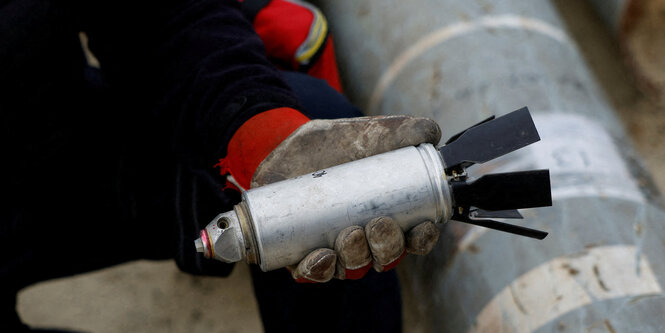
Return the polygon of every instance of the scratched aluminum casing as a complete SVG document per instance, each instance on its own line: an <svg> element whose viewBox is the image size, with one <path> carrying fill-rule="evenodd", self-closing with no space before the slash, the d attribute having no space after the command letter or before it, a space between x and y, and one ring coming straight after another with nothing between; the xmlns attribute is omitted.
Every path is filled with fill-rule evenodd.
<svg viewBox="0 0 665 333"><path fill-rule="evenodd" d="M400 267L408 328L417 331L446 332L524 332L579 331L656 332L665 330L665 299L661 296L665 281L665 219L660 200L634 154L620 122L604 98L552 5L547 1L511 1L373 0L363 1L339 0L318 3L331 24L345 88L355 103L371 114L406 114L431 117L441 125L444 139L492 114L500 115L528 105L543 141L468 171L473 175L538 168L550 168L554 207L522 210L525 226L549 231L547 239L539 241L453 222L446 224L436 248L426 257L409 256Z"/></svg>
<svg viewBox="0 0 665 333"><path fill-rule="evenodd" d="M296 264L311 251L322 247L333 248L335 239L341 230L352 225L363 226L375 217L386 216L392 217L405 230L425 221L442 222L448 220L452 214L452 201L448 184L445 178L443 163L439 153L431 144L423 144L416 147L408 147L362 159L288 180L264 186L244 192L243 197L258 249L258 263L262 270L266 271Z"/></svg>
<svg viewBox="0 0 665 333"><path fill-rule="evenodd" d="M665 0L590 0L594 8L615 34L621 49L625 63L633 72L639 88L653 101L665 107L665 20L664 16L665 10Z"/></svg>

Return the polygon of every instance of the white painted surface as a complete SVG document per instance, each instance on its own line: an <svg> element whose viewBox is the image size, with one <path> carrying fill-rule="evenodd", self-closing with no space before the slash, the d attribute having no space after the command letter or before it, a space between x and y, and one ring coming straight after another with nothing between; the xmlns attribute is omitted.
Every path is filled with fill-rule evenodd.
<svg viewBox="0 0 665 333"><path fill-rule="evenodd" d="M521 276L497 294L483 309L477 317L476 324L470 332L531 332L566 313L595 302L622 297L662 294L662 289L655 276L648 260L633 246L619 245L593 248L581 254L558 257L531 270Z"/></svg>

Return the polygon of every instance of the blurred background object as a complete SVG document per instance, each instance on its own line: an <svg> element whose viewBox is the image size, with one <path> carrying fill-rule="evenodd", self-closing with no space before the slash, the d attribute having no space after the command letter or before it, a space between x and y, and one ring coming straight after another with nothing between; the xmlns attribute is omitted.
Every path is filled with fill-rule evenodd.
<svg viewBox="0 0 665 333"><path fill-rule="evenodd" d="M590 0L594 7L603 19L617 39L626 64L633 72L638 86L645 94L661 107L665 106L665 1L661 0Z"/></svg>
<svg viewBox="0 0 665 333"><path fill-rule="evenodd" d="M453 332L490 327L494 332L513 327L516 331L545 330L664 331L662 288L665 284L662 242L665 232L657 223L665 219L649 179L640 173L640 159L631 153L633 141L662 193L665 188L665 113L636 90L632 73L623 63L619 44L589 2L568 0L519 2L461 1L405 1L342 1L318 3L331 22L347 93L357 105L371 113L409 113L434 117L442 124L445 137L491 113L503 114L525 105L544 117L538 124L555 133L563 127L575 128L576 124L546 117L563 112L584 117L589 139L609 140L609 149L594 149L594 142L579 143L585 149L618 164L605 166L613 175L597 170L573 169L583 176L579 183L604 184L604 189L624 189L623 193L591 197L561 197L552 209L527 217L526 223L552 232L545 243L491 231L466 238L464 245L457 242L468 230L453 222L439 244L439 253L405 263L420 268L421 275L404 277L405 332L449 330ZM18 310L26 323L39 327L56 327L98 332L211 332L256 332L262 329L247 267L239 264L228 279L194 277L179 272L173 263L141 261L71 278L45 282L20 292ZM554 148L573 144L574 137L549 140ZM640 281L636 288L621 288L624 282ZM562 170L553 183L568 176ZM431 37L429 44L416 44ZM420 49L409 51L413 45L420 45ZM522 28L527 21L529 32Z"/></svg>
<svg viewBox="0 0 665 333"><path fill-rule="evenodd" d="M569 3L544 1L468 1L422 0L405 2L385 0L320 2L335 34L343 84L350 92L352 100L372 115L405 113L436 119L446 137L493 114L502 115L525 105L529 106L543 141L475 169L475 176L491 172L550 168L554 207L524 211L526 226L551 232L544 241L535 241L452 222L448 223L437 246L428 257L409 257L402 265L401 280L406 301L407 329L418 325L420 330L435 332L520 332L600 329L610 331L663 331L665 322L658 314L665 311L663 287L665 280L665 214L660 197L635 150L613 105L597 82L587 63L596 59L584 57L568 30L568 22L588 30L576 20L591 20L587 17L564 18Z"/></svg>

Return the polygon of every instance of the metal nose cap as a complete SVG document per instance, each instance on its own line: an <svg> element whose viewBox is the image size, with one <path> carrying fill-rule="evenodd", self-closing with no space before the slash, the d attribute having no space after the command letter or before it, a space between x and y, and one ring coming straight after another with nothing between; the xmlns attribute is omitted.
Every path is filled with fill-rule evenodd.
<svg viewBox="0 0 665 333"><path fill-rule="evenodd" d="M201 253L205 252L205 248L203 242L201 238L199 238L194 241L196 249L197 252L201 252Z"/></svg>
<svg viewBox="0 0 665 333"><path fill-rule="evenodd" d="M205 229L200 231L200 237L194 241L196 249L196 251L204 254L205 258L211 258L212 256L212 249L210 245L210 242L208 234Z"/></svg>

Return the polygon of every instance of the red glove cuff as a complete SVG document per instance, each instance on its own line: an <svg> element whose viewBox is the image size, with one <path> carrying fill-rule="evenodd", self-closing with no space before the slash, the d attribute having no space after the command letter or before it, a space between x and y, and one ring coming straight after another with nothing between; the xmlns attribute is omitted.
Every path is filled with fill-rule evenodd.
<svg viewBox="0 0 665 333"><path fill-rule="evenodd" d="M307 116L292 108L283 107L274 109L255 115L244 123L235 133L228 144L226 157L220 159L216 167L220 167L220 174L224 175L231 174L237 183L245 189L249 189L252 177L260 164L277 146L299 127L310 120ZM236 187L231 185L227 181L227 187Z"/></svg>

